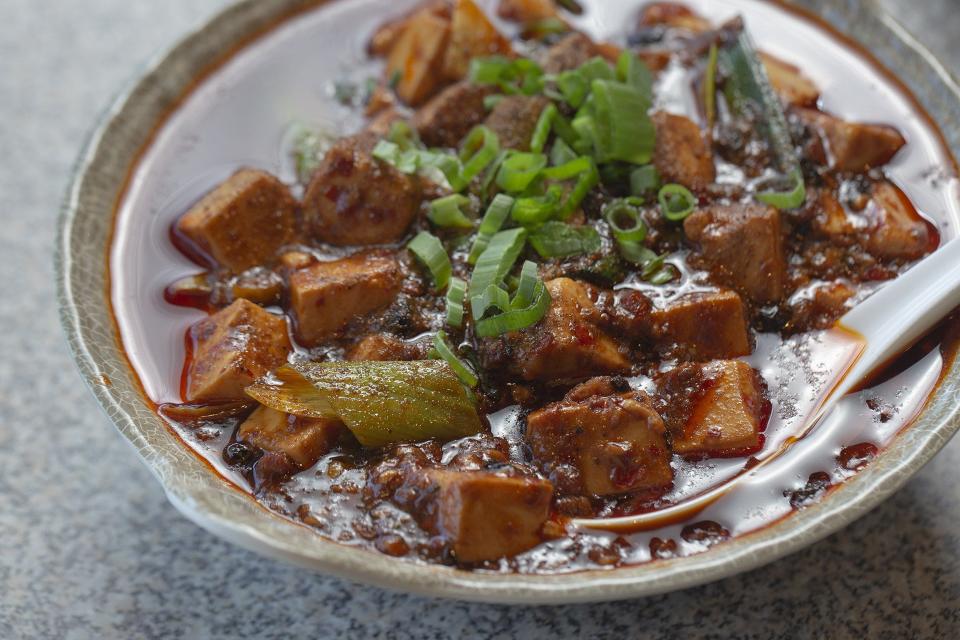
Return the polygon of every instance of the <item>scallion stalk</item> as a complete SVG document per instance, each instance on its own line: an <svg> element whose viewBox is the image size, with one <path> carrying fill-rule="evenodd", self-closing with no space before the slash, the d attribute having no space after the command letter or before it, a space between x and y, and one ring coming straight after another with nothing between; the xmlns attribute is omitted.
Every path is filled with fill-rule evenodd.
<svg viewBox="0 0 960 640"><path fill-rule="evenodd" d="M477 376L471 368L458 357L448 343L446 333L442 330L437 332L434 338L433 345L439 357L447 363L462 383L471 388L475 388L479 381Z"/></svg>
<svg viewBox="0 0 960 640"><path fill-rule="evenodd" d="M429 232L422 231L408 244L408 248L429 271L434 282L436 290L443 290L449 282L452 272L452 266L448 256L442 244L438 238Z"/></svg>
<svg viewBox="0 0 960 640"><path fill-rule="evenodd" d="M449 228L472 229L475 222L462 212L462 208L470 203L470 198L459 194L454 194L433 200L429 205L428 219L434 224L440 227Z"/></svg>
<svg viewBox="0 0 960 640"><path fill-rule="evenodd" d="M464 311L464 303L467 285L465 281L459 278L451 277L449 283L446 296L446 324L454 328L461 328L463 325Z"/></svg>
<svg viewBox="0 0 960 640"><path fill-rule="evenodd" d="M671 183L661 187L658 193L658 200L662 214L666 219L674 222L678 222L683 220L693 212L698 202L697 198L685 187L679 184Z"/></svg>
<svg viewBox="0 0 960 640"><path fill-rule="evenodd" d="M468 263L474 266L480 256L487 247L491 238L500 230L514 207L514 199L506 194L497 194L491 202L481 221L477 234L468 257Z"/></svg>

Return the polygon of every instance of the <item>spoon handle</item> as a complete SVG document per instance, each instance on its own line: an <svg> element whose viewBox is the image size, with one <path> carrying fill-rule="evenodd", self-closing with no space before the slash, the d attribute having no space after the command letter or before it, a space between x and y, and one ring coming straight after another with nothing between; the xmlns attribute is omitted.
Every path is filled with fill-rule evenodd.
<svg viewBox="0 0 960 640"><path fill-rule="evenodd" d="M960 239L954 239L914 266L895 280L885 284L875 293L848 312L840 321L841 326L860 334L866 340L864 350L832 395L837 398L847 393L878 367L886 363L904 351L960 304Z"/></svg>

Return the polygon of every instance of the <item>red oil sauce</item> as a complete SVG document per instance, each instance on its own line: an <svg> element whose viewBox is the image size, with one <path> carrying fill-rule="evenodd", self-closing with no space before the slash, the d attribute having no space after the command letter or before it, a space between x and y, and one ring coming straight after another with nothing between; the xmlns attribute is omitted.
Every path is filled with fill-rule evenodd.
<svg viewBox="0 0 960 640"><path fill-rule="evenodd" d="M205 312L164 296L167 284L196 273L204 256L169 233L175 218L240 166L261 167L293 185L296 173L285 145L293 121L342 136L363 126L362 115L332 99L332 82L348 77L361 80L379 71L365 56L366 39L376 26L416 4L411 0L399 0L386 9L379 0L328 3L290 19L237 51L223 66L195 86L176 111L158 125L155 138L132 170L129 185L118 207L110 259L111 279L110 297L122 343L151 404L181 403L185 334ZM666 522L652 530L621 533L591 530L547 543L492 568L524 572L564 572L602 565L616 566L699 552L724 540L759 529L813 503L880 454L920 412L956 351L956 315L861 390L844 398L813 432L798 440L799 431L863 345L836 329L783 338L772 334L757 334L756 349L747 361L761 373L770 391L771 407L763 448L750 456L693 461L674 458L675 483L657 506L681 503L748 472L749 480L683 521ZM846 119L895 124L910 142L884 171L944 241L957 237L960 224L955 163L938 132L900 83L879 69L868 55L818 22L775 4L756 0L693 0L687 4L717 24L741 13L760 48L800 67L822 89L821 108ZM351 524L364 474L333 453L287 483L284 497L265 497L267 506L311 524L309 513L336 512L341 516L313 524L323 535L347 544L364 543ZM591 2L577 25L599 40L621 41L643 2ZM231 481L245 487L243 478L223 463L222 453L232 440L231 430L193 432L177 428L186 443ZM489 416L493 431L519 446L523 421L516 407ZM409 542L418 529L409 516L398 509L383 514ZM645 292L668 298L697 289L687 277L676 288ZM404 547L400 542L383 544L398 554ZM636 385L649 387L651 380L636 379Z"/></svg>

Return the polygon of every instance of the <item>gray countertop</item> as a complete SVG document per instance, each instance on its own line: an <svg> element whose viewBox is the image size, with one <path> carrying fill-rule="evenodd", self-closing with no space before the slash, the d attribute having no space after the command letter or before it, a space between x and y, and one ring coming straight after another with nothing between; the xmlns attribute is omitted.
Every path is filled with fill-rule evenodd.
<svg viewBox="0 0 960 640"><path fill-rule="evenodd" d="M96 116L146 59L225 4L227 0L166 0L162 2L0 0L0 270L0 638L323 637L392 638L484 637L817 638L960 638L960 440L956 440L891 500L855 524L808 549L765 568L693 590L648 599L597 605L525 608L435 601L364 587L279 564L227 544L184 520L166 501L160 487L117 436L74 370L56 316L51 256L56 217L72 164ZM954 69L960 64L960 16L955 0L884 1Z"/></svg>

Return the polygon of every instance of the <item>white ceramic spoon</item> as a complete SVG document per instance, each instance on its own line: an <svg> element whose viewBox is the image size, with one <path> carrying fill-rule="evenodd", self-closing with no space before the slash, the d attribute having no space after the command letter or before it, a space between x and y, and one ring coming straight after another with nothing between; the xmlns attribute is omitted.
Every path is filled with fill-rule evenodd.
<svg viewBox="0 0 960 640"><path fill-rule="evenodd" d="M788 450L793 442L809 433L843 396L852 390L871 373L907 349L952 310L960 305L960 239L953 239L896 279L886 284L840 319L838 327L861 337L862 350L839 375L815 412L796 437L746 472L711 490L670 507L650 513L614 518L572 520L575 526L598 529L639 531L651 529L682 520L704 509L761 468Z"/></svg>

